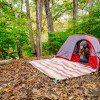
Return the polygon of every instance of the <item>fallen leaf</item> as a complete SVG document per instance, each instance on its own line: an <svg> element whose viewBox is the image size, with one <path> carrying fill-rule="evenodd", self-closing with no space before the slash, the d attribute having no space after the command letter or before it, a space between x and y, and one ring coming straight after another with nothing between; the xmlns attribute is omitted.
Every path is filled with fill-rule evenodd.
<svg viewBox="0 0 100 100"><path fill-rule="evenodd" d="M18 100L17 97L13 96L12 95L11 100Z"/></svg>
<svg viewBox="0 0 100 100"><path fill-rule="evenodd" d="M11 92L11 89L7 88L9 89L6 89L6 92Z"/></svg>

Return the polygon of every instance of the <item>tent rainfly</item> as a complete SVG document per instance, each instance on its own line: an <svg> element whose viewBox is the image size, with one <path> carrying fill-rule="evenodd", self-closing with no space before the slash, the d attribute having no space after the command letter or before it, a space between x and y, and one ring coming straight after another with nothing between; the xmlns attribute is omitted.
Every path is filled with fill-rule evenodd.
<svg viewBox="0 0 100 100"><path fill-rule="evenodd" d="M81 63L87 66L89 66L93 68L94 69L99 69L100 67L99 68L100 64L100 42L97 38L92 35L88 35L90 34L86 35L73 35L68 38L62 46L58 52L56 56L56 58L64 58L64 59L72 61ZM89 47L89 59L88 63L83 63L79 61L80 57L78 53L79 52L80 42L83 41L84 39L87 43Z"/></svg>

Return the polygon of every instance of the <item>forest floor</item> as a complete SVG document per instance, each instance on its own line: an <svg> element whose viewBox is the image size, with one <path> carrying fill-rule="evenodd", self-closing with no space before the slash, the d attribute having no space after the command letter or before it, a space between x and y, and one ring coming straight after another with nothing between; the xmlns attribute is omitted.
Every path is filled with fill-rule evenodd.
<svg viewBox="0 0 100 100"><path fill-rule="evenodd" d="M97 72L75 78L70 78L66 80L55 83L52 79L45 75L35 68L29 64L29 61L40 59L51 58L55 56L45 56L43 57L35 57L31 58L21 59L14 60L14 62L13 63L0 66L0 100L100 100L100 76Z"/></svg>

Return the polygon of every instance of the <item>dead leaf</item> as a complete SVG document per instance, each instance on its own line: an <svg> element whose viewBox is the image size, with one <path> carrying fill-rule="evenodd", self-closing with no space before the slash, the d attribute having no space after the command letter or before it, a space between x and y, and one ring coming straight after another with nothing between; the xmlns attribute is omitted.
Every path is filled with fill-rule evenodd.
<svg viewBox="0 0 100 100"><path fill-rule="evenodd" d="M6 89L6 92L11 92L11 89L7 88L9 89Z"/></svg>
<svg viewBox="0 0 100 100"><path fill-rule="evenodd" d="M13 96L12 95L11 100L18 100L17 97Z"/></svg>

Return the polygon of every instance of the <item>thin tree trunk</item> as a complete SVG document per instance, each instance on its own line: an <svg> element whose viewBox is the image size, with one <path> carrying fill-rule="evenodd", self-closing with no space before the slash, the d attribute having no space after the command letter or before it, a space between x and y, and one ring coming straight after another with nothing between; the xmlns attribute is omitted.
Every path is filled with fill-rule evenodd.
<svg viewBox="0 0 100 100"><path fill-rule="evenodd" d="M2 50L0 50L0 54L2 58L2 60L4 60L3 53L2 55Z"/></svg>
<svg viewBox="0 0 100 100"><path fill-rule="evenodd" d="M75 30L77 21L77 17L78 5L78 0L73 0L73 31L75 35Z"/></svg>
<svg viewBox="0 0 100 100"><path fill-rule="evenodd" d="M86 0L86 3L85 12L86 10L85 15L86 15L88 11L88 0Z"/></svg>
<svg viewBox="0 0 100 100"><path fill-rule="evenodd" d="M53 32L54 32L53 22L51 10L50 12L50 0L45 0L44 2L46 15L47 19L48 29L48 33Z"/></svg>
<svg viewBox="0 0 100 100"><path fill-rule="evenodd" d="M50 0L44 0L44 3L46 15L47 19L48 29L48 35L50 39L50 32L54 32L53 22L51 10L50 12ZM50 48L49 51L50 55L51 55L53 50L51 49L53 48ZM52 43L53 42L49 40L49 43L50 47L51 47Z"/></svg>
<svg viewBox="0 0 100 100"><path fill-rule="evenodd" d="M73 20L77 20L77 16L78 6L78 0L73 0Z"/></svg>
<svg viewBox="0 0 100 100"><path fill-rule="evenodd" d="M35 0L36 4L36 21L37 35L37 56L42 56L42 50L41 37L41 31L42 17L42 12L43 4L43 0Z"/></svg>
<svg viewBox="0 0 100 100"><path fill-rule="evenodd" d="M23 58L22 46L18 45L17 48L19 58Z"/></svg>
<svg viewBox="0 0 100 100"><path fill-rule="evenodd" d="M22 46L20 45L17 46L17 47L19 58L23 58ZM20 24L21 22L22 11L23 1L23 0L22 1L21 6L20 19ZM20 38L22 37L20 36L19 36Z"/></svg>
<svg viewBox="0 0 100 100"><path fill-rule="evenodd" d="M18 45L17 47L18 53L19 58L23 58L22 46Z"/></svg>
<svg viewBox="0 0 100 100"><path fill-rule="evenodd" d="M34 55L36 56L36 52L35 47L33 36L32 27L30 15L30 11L29 4L29 0L26 0L26 11L28 22L29 28L30 28L29 32L30 36L30 40L32 49Z"/></svg>

